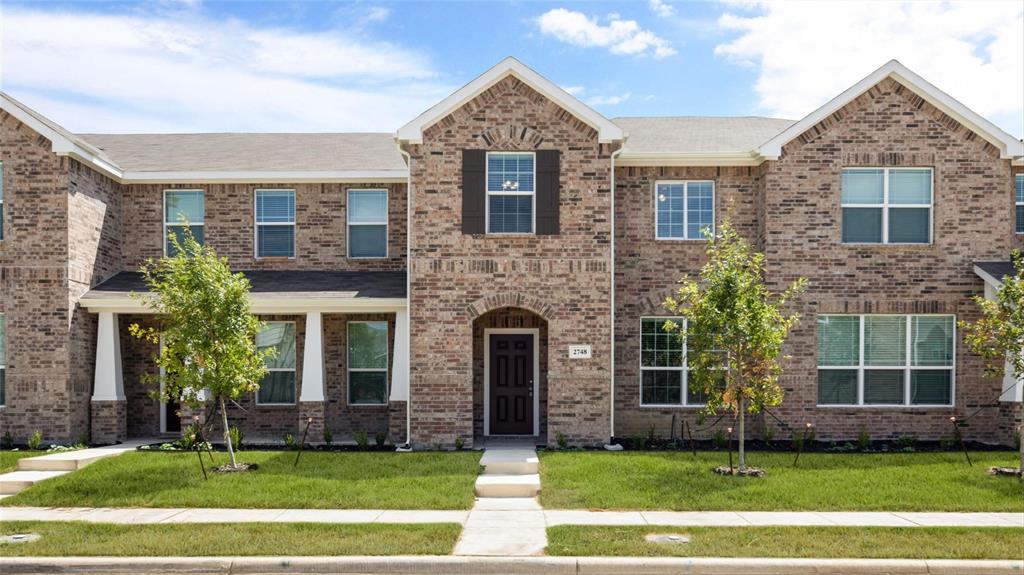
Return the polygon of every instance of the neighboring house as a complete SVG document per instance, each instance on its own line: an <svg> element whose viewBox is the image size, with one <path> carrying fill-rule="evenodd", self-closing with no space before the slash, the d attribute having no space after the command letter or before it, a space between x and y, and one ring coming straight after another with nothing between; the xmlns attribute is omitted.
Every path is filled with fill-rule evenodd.
<svg viewBox="0 0 1024 575"><path fill-rule="evenodd" d="M129 292L146 290L136 270L145 259L161 257L185 216L194 234L252 279L252 310L269 322L256 344L279 349L259 392L231 407L230 418L251 436L280 438L313 417L313 440L328 426L337 438L386 432L395 443L477 445L487 435L537 435L540 442L597 445L618 437L654 432L667 437L672 422L695 421L702 397L688 388L684 347L659 329L666 314L660 305L681 276L696 274L705 258L704 230L728 218L767 257L768 281L776 290L803 275L810 288L797 304L803 319L787 345L782 382L787 396L773 414L796 427L813 422L821 439L854 438L862 426L876 439L904 434L932 440L950 433L949 417L977 414L967 431L969 439L1008 444L1013 423L1011 384L984 378L982 361L967 352L954 323L978 317L972 296L993 292L1014 248L1024 248L1024 145L893 60L801 121L745 117L606 118L510 57L392 134L219 134L129 135L72 134L4 94L1 99L0 428L20 439L39 429L47 440L72 440L88 430L97 442L178 432L188 413L152 400L139 382L142 372L155 373L154 346L128 336L128 324L158 321ZM769 418L781 438L788 430Z"/></svg>

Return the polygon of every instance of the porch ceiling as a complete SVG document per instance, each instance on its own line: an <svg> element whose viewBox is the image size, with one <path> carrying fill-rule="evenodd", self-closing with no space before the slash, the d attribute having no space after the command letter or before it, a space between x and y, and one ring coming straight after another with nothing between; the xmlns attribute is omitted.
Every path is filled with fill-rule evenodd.
<svg viewBox="0 0 1024 575"><path fill-rule="evenodd" d="M406 309L406 271L350 271L254 270L242 272L251 282L250 300L253 312L262 314L279 313L301 313L316 311L328 313L385 312ZM141 273L135 272L121 272L93 288L81 298L80 304L91 312L140 313L152 313L142 300L131 297L132 293L147 294L148 290Z"/></svg>

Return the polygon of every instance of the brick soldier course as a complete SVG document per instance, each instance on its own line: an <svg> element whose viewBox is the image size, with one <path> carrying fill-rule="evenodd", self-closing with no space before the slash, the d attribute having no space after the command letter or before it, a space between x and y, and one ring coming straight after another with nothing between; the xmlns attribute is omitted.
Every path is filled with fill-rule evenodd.
<svg viewBox="0 0 1024 575"><path fill-rule="evenodd" d="M159 322L127 297L124 277L163 253L165 190L203 190L205 240L236 269L252 274L280 272L253 290L253 310L264 319L296 322L295 404L259 405L247 396L228 415L253 441L300 433L311 417L310 440L320 441L326 427L340 443L361 432L419 446L479 445L497 416L489 354L492 334L513 331L535 339L538 372L516 371L532 388L538 442L601 446L613 436L678 433L671 422L696 422L699 408L641 405L640 318L666 315L660 304L683 274L695 275L705 260L705 240L656 240L657 181L713 181L715 222L728 218L767 258L768 282L777 290L798 277L808 277L810 287L798 304L803 320L786 346L783 380L787 399L774 413L791 427L813 422L821 439L853 439L863 427L877 440L907 434L930 441L949 434L949 418L984 410L966 430L967 439L1007 445L1013 428L1013 402L996 402L1005 383L983 377L983 366L957 336L952 407L820 407L817 388L818 314L948 314L965 321L978 317L972 296L985 294L986 279L975 273L975 262L1003 262L1024 240L1014 229L1013 177L1024 172L1021 144L893 61L802 122L756 118L603 118L519 62L509 58L393 134L282 135L239 137L190 136L193 156L152 152L174 144L157 136L73 135L4 94L0 116L0 160L3 172L3 237L0 241L0 310L5 322L6 358L0 428L21 441L38 429L47 441L74 441L87 432L96 443L161 435L161 408L139 381L144 373L155 374L155 346L128 336L127 325ZM855 245L842 243L841 174L851 167L924 167L933 170L932 242L922 245ZM500 236L486 231L486 152L531 152L535 160L534 233ZM348 324L353 321L387 321L388 401L383 405L349 405ZM256 258L253 197L256 189L295 190L295 258ZM348 192L361 188L387 191L387 257L349 258ZM786 427L771 419L776 437L787 437ZM569 346L585 346L588 352L570 359ZM306 346L310 333L323 345Z"/></svg>

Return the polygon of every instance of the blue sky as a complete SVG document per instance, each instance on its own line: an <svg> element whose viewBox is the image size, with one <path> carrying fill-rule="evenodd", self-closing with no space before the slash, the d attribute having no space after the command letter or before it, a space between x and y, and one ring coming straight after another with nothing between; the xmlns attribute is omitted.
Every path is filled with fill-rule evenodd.
<svg viewBox="0 0 1024 575"><path fill-rule="evenodd" d="M5 0L0 18L3 31L0 81L4 90L70 129L80 132L282 131L391 131L504 57L512 54L606 115L760 115L800 118L893 57L1019 138L1024 129L1024 2L757 2L672 3L665 0L619 2L219 2L207 0L132 2L21 2Z"/></svg>

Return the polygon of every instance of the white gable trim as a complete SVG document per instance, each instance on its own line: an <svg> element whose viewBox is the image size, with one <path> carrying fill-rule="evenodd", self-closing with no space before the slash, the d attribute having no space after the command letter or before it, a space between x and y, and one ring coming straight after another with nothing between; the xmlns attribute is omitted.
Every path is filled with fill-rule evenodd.
<svg viewBox="0 0 1024 575"><path fill-rule="evenodd" d="M399 129L396 134L396 140L415 144L422 143L422 132L507 76L512 75L574 115L599 132L599 142L604 143L622 140L626 133L617 125L513 57L508 57Z"/></svg>
<svg viewBox="0 0 1024 575"><path fill-rule="evenodd" d="M760 146L758 153L767 159L778 159L785 145L818 123L845 106L885 78L890 77L912 91L943 112L957 120L1001 150L1001 158L1008 159L1024 157L1024 144L910 70L896 60L891 60L854 85L789 128Z"/></svg>
<svg viewBox="0 0 1024 575"><path fill-rule="evenodd" d="M118 166L104 156L100 150L49 121L39 114L4 93L0 92L0 109L2 109L37 133L51 141L51 151L60 156L69 156L114 179L119 181L123 173Z"/></svg>

